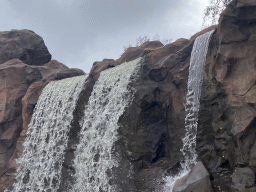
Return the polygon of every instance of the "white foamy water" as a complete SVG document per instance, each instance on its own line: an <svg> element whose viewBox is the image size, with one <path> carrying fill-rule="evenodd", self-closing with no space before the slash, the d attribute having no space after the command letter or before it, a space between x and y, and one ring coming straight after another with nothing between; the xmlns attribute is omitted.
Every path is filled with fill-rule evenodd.
<svg viewBox="0 0 256 192"><path fill-rule="evenodd" d="M182 138L183 144L183 148L181 149L184 159L181 163L182 171L177 175L172 177L168 177L165 179L166 183L165 191L173 191L174 184L176 180L188 174L193 166L196 165L197 160L196 145L196 139L198 119L198 115L200 104L201 88L203 80L203 73L207 51L208 51L208 47L211 36L214 31L210 31L198 37L197 37L194 43L191 55L189 71L189 75L188 82L185 109L186 114L185 121L185 135L183 139Z"/></svg>
<svg viewBox="0 0 256 192"><path fill-rule="evenodd" d="M83 88L88 75L84 75L51 82L44 88L39 98L32 117L28 130L26 139L24 143L24 149L23 156L18 161L18 167L16 175L17 182L14 185L14 192L56 192L60 184L62 163L64 159L64 151L67 146L68 138L68 133L70 129L70 125L73 118L73 114L79 95Z"/></svg>
<svg viewBox="0 0 256 192"><path fill-rule="evenodd" d="M115 141L117 141L117 130L119 117L123 114L125 107L129 105L133 99L135 91L128 87L129 82L131 82L131 77L132 73L135 73L139 66L137 64L141 61L141 57L137 59L129 62L126 62L120 65L101 72L99 79L95 85L84 112L84 118L81 123L82 127L80 135L80 140L75 153L75 158L74 162L76 183L73 187L73 191L78 192L112 192L119 191L111 182L115 179L111 169L119 165L118 160L112 154L112 148Z"/></svg>

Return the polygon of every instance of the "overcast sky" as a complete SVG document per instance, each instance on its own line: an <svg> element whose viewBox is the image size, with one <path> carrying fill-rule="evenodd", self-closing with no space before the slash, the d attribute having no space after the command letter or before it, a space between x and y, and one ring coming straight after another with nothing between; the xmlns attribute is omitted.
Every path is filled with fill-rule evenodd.
<svg viewBox="0 0 256 192"><path fill-rule="evenodd" d="M163 39L165 38L175 40L179 38L190 38L192 35L201 30L203 14L203 11L208 4L210 0L0 0L0 31L7 31L13 29L30 29L42 37L53 59L55 59L71 68L79 68L88 73L94 61L100 61L105 58L112 59L118 59L124 50L123 46L136 45L136 39L140 36L146 36L151 39L157 34Z"/></svg>

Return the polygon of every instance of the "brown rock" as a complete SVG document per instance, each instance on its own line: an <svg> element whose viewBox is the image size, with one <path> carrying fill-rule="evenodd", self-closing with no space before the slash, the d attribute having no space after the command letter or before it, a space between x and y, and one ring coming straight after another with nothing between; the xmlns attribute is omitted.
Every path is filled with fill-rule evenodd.
<svg viewBox="0 0 256 192"><path fill-rule="evenodd" d="M6 170L7 164L15 148L16 142L20 132L22 128L22 119L21 115L22 105L21 100L25 94L27 89L33 82L37 81L42 78L39 70L30 66L25 64L18 59L14 59L0 65L0 121L1 128L0 133L0 149L1 153L0 162L0 176L2 176Z"/></svg>
<svg viewBox="0 0 256 192"><path fill-rule="evenodd" d="M135 186L138 191L162 191L162 187L158 181L162 179L167 171L174 170L176 173L179 168L179 163L181 154L180 149L182 145L181 139L184 133L183 131L185 114L184 105L187 88L188 69L190 56L193 44L185 45L190 41L183 39L172 44L160 47L151 52L143 57L138 75L135 77L136 81L133 86L136 90L135 98L130 106L129 105L119 120L120 128L118 132L121 139L117 142L118 147L125 151L130 151L129 154L125 154L125 159L122 163L123 167L129 167L129 163L127 163L127 158L131 161L134 169L133 179ZM119 168L122 170L117 177L122 179L122 172L124 168ZM119 189L123 189L121 185Z"/></svg>
<svg viewBox="0 0 256 192"><path fill-rule="evenodd" d="M3 191L7 188L5 187L13 184L13 181L14 175L2 175L4 176L0 177L0 191L3 192L5 192Z"/></svg>
<svg viewBox="0 0 256 192"><path fill-rule="evenodd" d="M67 66L62 63L61 63L56 60L51 60L51 61L43 65L37 67L39 70L41 74L43 79L52 74L56 74L58 72L63 71L69 69Z"/></svg>
<svg viewBox="0 0 256 192"><path fill-rule="evenodd" d="M100 72L106 69L113 67L122 63L126 61L127 62L128 62L135 59L139 57L141 57L151 52L157 48L163 46L159 41L147 41L140 46L138 47L130 47L122 54L120 58L116 60L110 59L103 59L103 61L101 62L95 62L93 63L93 67L91 68L90 73L93 77L96 82L98 78L100 73Z"/></svg>
<svg viewBox="0 0 256 192"><path fill-rule="evenodd" d="M215 25L211 26L207 28L206 28L199 32L194 35L190 38L190 42L192 42L199 36L207 32L214 30L217 30L215 29L219 26L218 25Z"/></svg>
<svg viewBox="0 0 256 192"><path fill-rule="evenodd" d="M16 30L6 31L0 32L0 64L1 64L8 61L12 59L18 59L22 61L23 63L31 65L41 65L46 63L50 61L51 59L51 55L48 51L47 47L46 47L42 38L43 37L41 37L30 30L22 29L24 30Z"/></svg>
<svg viewBox="0 0 256 192"><path fill-rule="evenodd" d="M170 54L173 54L177 52L187 45L189 42L189 40L182 38L181 38L170 44L168 44L164 46L158 48L151 52L150 56L151 60L151 63L154 64L160 61L161 59L161 65L164 62L168 63L168 61L166 59L172 55ZM158 66L157 64L156 66Z"/></svg>
<svg viewBox="0 0 256 192"><path fill-rule="evenodd" d="M122 54L120 58L116 60L110 59L105 59L104 58L102 62L94 62L93 66L91 69L90 74L93 75L95 82L98 79L100 72L104 70L115 66L120 64L124 62L128 62L135 59L139 57L142 57L150 53L151 55L151 63L155 63L159 61L164 57L176 52L189 43L190 42L186 39L179 39L174 42L165 46L160 42L158 41L148 41L144 43L138 47L130 47Z"/></svg>
<svg viewBox="0 0 256 192"><path fill-rule="evenodd" d="M48 67L48 72L44 71L44 73L48 73L49 75L44 78L43 79L32 84L28 89L25 95L22 99L22 110L23 126L22 130L25 131L27 130L33 113L34 108L41 93L43 89L50 81L55 80L60 80L66 78L77 76L86 74L81 70L79 69L67 69L61 65L60 66L59 64L60 68L55 68L54 72L53 70L50 66L52 65L50 64L44 67ZM58 61L52 61L55 63ZM47 68L43 69L46 70L46 69Z"/></svg>
<svg viewBox="0 0 256 192"><path fill-rule="evenodd" d="M103 59L103 61L101 62L94 62L92 67L90 71L90 73L93 77L96 82L99 77L100 73L100 72L106 69L113 67L117 65L115 61L116 60L110 59Z"/></svg>
<svg viewBox="0 0 256 192"><path fill-rule="evenodd" d="M127 62L128 62L137 58L143 55L144 54L142 54L144 50L149 50L151 51L155 49L163 46L163 44L159 41L148 41L137 47L130 47L122 54L120 58L115 61L117 62L115 63L120 64L126 61Z"/></svg>

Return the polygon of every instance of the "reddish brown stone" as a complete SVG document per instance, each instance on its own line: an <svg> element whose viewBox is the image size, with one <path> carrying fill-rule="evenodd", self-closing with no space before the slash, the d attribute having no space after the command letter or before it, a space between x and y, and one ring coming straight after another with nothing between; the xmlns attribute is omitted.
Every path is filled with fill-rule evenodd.
<svg viewBox="0 0 256 192"><path fill-rule="evenodd" d="M0 134L0 148L1 152L0 161L0 177L5 173L8 162L15 148L16 142L18 138L22 128L22 119L21 115L22 105L21 100L29 86L36 81L40 80L42 77L38 69L23 63L19 59L14 59L0 65L0 101L0 123L1 127Z"/></svg>
<svg viewBox="0 0 256 192"><path fill-rule="evenodd" d="M130 47L122 54L120 58L116 60L110 59L105 59L101 62L94 62L93 66L90 72L93 76L95 81L98 79L100 72L108 68L110 68L120 64L124 62L128 62L135 59L139 57L142 57L150 53L152 54L152 57L151 62L155 63L157 62L165 56L169 55L176 52L186 45L189 41L185 39L179 39L173 43L169 44L165 46L160 42L158 41L148 41L137 47Z"/></svg>
<svg viewBox="0 0 256 192"><path fill-rule="evenodd" d="M115 60L111 59L103 59L103 61L101 62L97 62L97 61L93 63L93 65L90 71L90 73L93 77L96 82L99 77L100 73L100 72L106 69L113 67L117 65Z"/></svg>
<svg viewBox="0 0 256 192"><path fill-rule="evenodd" d="M6 186L14 181L13 173L16 171L17 166L15 161L22 153L23 149L22 145L25 139L26 133L34 108L43 89L50 81L76 76L85 74L81 69L70 69L63 64L55 60L53 60L46 64L41 66L34 66L28 65L17 59L14 59L0 65L0 123L1 127L0 134L0 178L5 181ZM5 187L0 184L0 189Z"/></svg>
<svg viewBox="0 0 256 192"><path fill-rule="evenodd" d="M115 63L120 64L126 61L127 62L128 62L137 58L140 57L144 50L153 50L157 48L161 47L164 45L159 41L148 41L137 47L130 47L122 54L120 58L115 61L117 62Z"/></svg>

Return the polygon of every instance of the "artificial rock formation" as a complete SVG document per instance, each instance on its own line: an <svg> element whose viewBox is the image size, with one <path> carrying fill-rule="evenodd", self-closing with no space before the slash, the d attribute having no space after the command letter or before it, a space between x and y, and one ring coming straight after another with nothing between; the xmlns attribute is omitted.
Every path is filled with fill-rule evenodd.
<svg viewBox="0 0 256 192"><path fill-rule="evenodd" d="M255 173L255 131L256 127L255 120L255 97L254 97L256 53L256 24L256 7L254 1L238 0L233 0L221 15L218 27L211 40L206 62L204 83L202 88L202 92L197 141L197 149L199 155L206 167L210 172L213 186L216 191L220 188L224 191L231 190L232 177L231 176L236 167L250 167ZM246 190L250 190L248 185Z"/></svg>
<svg viewBox="0 0 256 192"><path fill-rule="evenodd" d="M82 115L83 107L88 99L94 83L98 78L101 71L142 56L141 65L132 83L132 87L136 89L134 100L125 110L123 115L119 119L118 139L113 148L113 152L119 155L122 167L117 167L115 171L117 180L116 184L124 191L124 186L139 191L163 191L164 177L178 173L180 169L182 141L184 134L185 103L189 68L190 56L195 38L201 34L211 30L215 30L210 42L205 66L197 135L197 150L199 163L193 168L191 173L179 184L178 190L186 189L197 191L197 187L204 186L210 191L242 191L255 191L256 153L256 96L256 67L256 2L251 0L233 0L225 11L221 14L219 25L210 27L196 34L189 39L180 39L170 44L164 46L158 41L147 42L136 48L128 48L124 54L117 60L105 59L101 62L95 62L90 73L90 82L81 95L70 134L70 139L64 163L67 169L63 169L63 182L74 182L67 172L72 169L73 150L71 146L77 142L77 134L79 130L78 122ZM1 137L0 143L2 152L0 157L1 189L13 181L10 175L14 173L16 168L15 160L22 151L22 145L33 109L42 90L49 81L83 74L80 70L69 69L64 65L56 61L51 61L39 66L25 64L16 58L0 65L1 80L0 105L1 109L0 113ZM123 186L124 172L132 166L133 173L129 181ZM16 70L19 77L15 80L10 74ZM199 178L201 173L201 178L196 181L192 178Z"/></svg>

